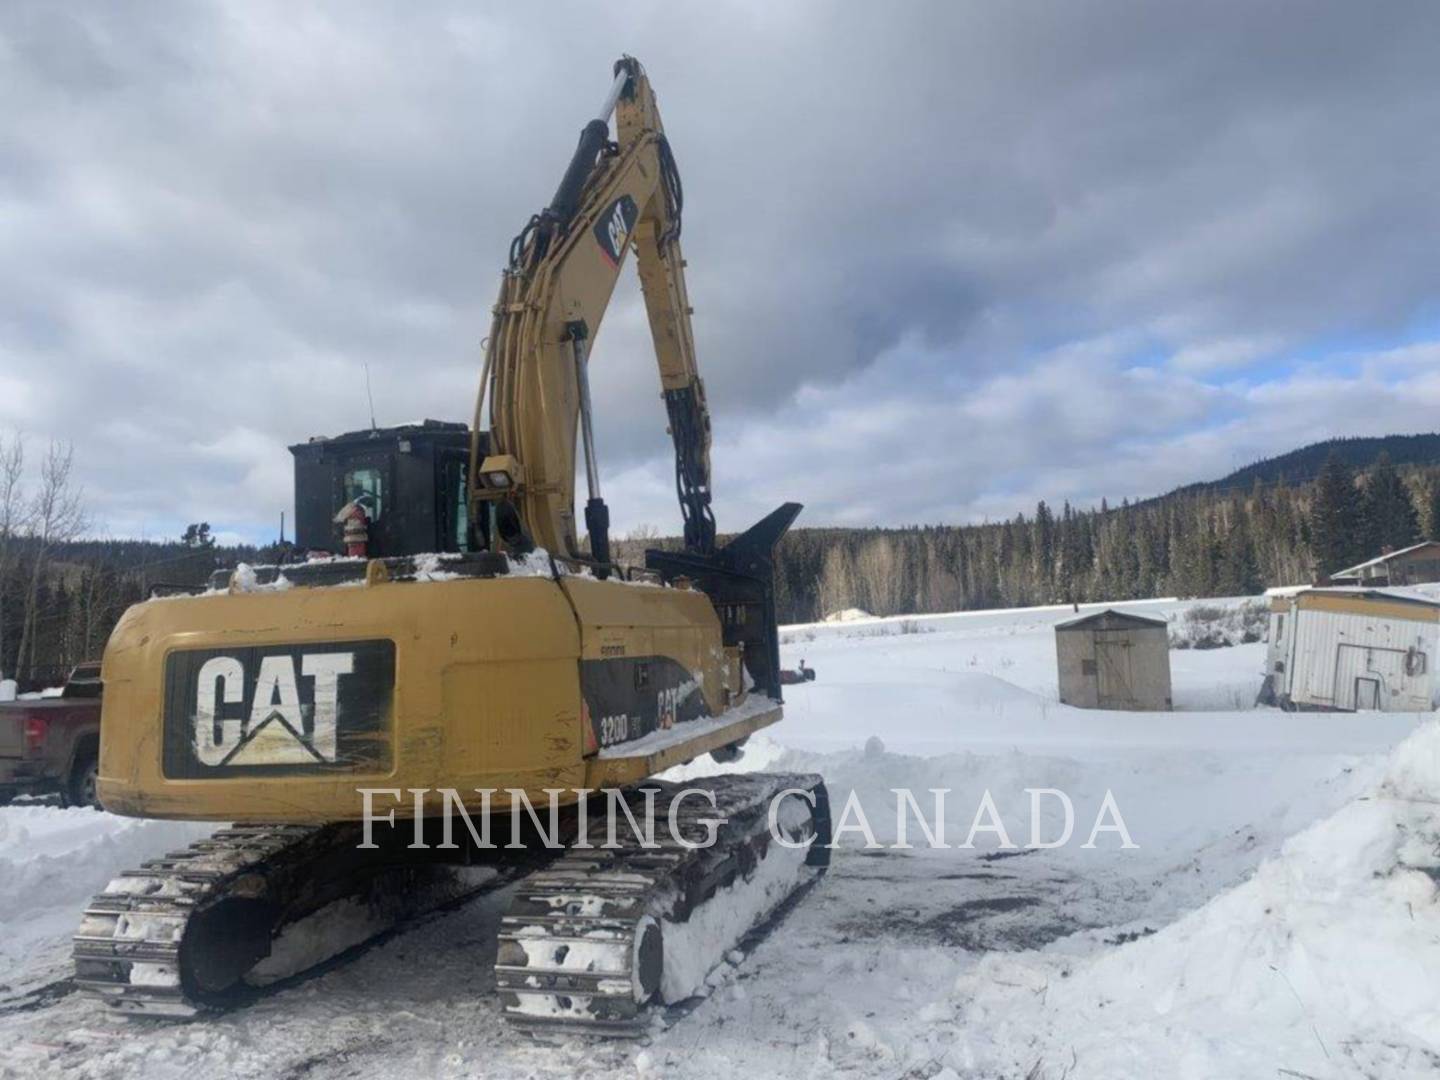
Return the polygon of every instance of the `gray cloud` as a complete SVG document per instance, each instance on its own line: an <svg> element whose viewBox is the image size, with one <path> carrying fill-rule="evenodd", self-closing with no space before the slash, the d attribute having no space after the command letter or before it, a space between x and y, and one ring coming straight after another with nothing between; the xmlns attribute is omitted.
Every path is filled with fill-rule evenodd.
<svg viewBox="0 0 1440 1080"><path fill-rule="evenodd" d="M727 516L759 512L778 495L809 501L809 521L952 520L1006 514L1036 499L1148 493L1332 431L1434 425L1412 407L1423 373L1381 361L1356 386L1339 366L1301 364L1361 340L1385 346L1422 336L1436 313L1440 92L1431 57L1440 15L1433 5L1022 5L547 5L525 13L457 4L170 6L16 3L0 14L0 424L74 439L98 518L115 532L165 531L194 518L261 535L289 499L287 442L364 423L363 365L370 365L382 421L469 415L498 270L511 234L547 197L620 52L639 55L653 76L687 187L685 239L702 361L718 423L717 481ZM638 289L623 285L595 350L601 443L618 520L672 523L666 444ZM1393 409L1382 421L1336 403L1357 392ZM1310 413L1303 425L1273 422L1275 403Z"/></svg>

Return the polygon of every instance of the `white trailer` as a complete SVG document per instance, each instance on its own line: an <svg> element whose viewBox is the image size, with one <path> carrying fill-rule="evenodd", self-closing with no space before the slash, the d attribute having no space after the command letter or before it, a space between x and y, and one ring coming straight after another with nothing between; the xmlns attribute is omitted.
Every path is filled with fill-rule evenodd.
<svg viewBox="0 0 1440 1080"><path fill-rule="evenodd" d="M1277 590L1270 595L1266 673L1259 700L1288 709L1346 711L1430 711L1436 707L1434 669L1440 637L1440 601L1399 591L1334 588L1313 588L1298 590Z"/></svg>

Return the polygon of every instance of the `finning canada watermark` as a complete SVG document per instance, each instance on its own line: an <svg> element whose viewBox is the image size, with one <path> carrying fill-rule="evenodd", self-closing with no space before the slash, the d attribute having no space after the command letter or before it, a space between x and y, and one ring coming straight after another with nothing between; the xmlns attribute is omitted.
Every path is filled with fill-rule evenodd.
<svg viewBox="0 0 1440 1080"><path fill-rule="evenodd" d="M728 819L721 813L713 789L686 786L668 796L665 807L657 807L658 788L643 787L626 793L616 789L544 788L545 801L537 807L527 789L357 788L362 804L362 848L376 848L375 825L412 829L411 849L456 849L463 834L476 849L524 849L539 844L552 849L660 848L669 843L688 849L711 848ZM1027 813L1005 820L988 788L974 802L973 813L955 819L946 812L956 807L953 788L926 788L927 806L909 788L893 788L893 806L867 809L857 789L850 789L838 814L832 813L828 848L859 846L865 849L1047 850L1072 846L1079 837L1075 799L1058 788L1024 788ZM1079 849L1139 850L1111 789L1106 789ZM782 824L781 805L788 799L802 799L816 810L818 797L811 788L786 788L771 796L766 815L771 840L787 848L806 848L819 839L814 833L800 840ZM894 823L893 835L881 840L876 823ZM435 842L433 825L439 817L439 841ZM965 818L964 840L956 841Z"/></svg>

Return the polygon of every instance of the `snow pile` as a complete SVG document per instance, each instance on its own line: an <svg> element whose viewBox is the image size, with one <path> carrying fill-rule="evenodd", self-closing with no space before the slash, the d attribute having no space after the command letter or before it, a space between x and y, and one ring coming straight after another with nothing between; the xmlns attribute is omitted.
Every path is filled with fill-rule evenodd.
<svg viewBox="0 0 1440 1080"><path fill-rule="evenodd" d="M992 1075L1000 1069L1053 1077L1153 1077L1160 1061L1172 1076L1434 1076L1440 1060L1440 941L1440 801L1440 722L1430 721L1393 751L1381 782L1334 814L1293 837L1247 881L1150 937L1126 944L1079 965L1054 953L990 954L957 981L953 1002L960 1038L950 1061L963 1075Z"/></svg>
<svg viewBox="0 0 1440 1080"><path fill-rule="evenodd" d="M564 569L557 563L552 560L547 550L541 548L537 548L523 555L509 555L509 575L513 577L534 577L553 578L559 573L565 573Z"/></svg>
<svg viewBox="0 0 1440 1080"><path fill-rule="evenodd" d="M124 869L133 868L145 860L182 847L215 831L215 824L132 820L83 808L62 809L40 806L11 806L0 817L0 957L15 961L26 958L37 940L54 939L64 943L77 925L80 907Z"/></svg>
<svg viewBox="0 0 1440 1080"><path fill-rule="evenodd" d="M454 564L462 558L459 554L427 553L415 557L413 563L413 575L415 581L446 581L459 579L461 575L447 568L447 564Z"/></svg>
<svg viewBox="0 0 1440 1080"><path fill-rule="evenodd" d="M825 623L841 623L867 620L875 618L871 613L858 608L848 608L827 614L824 618Z"/></svg>
<svg viewBox="0 0 1440 1080"><path fill-rule="evenodd" d="M0 820L0 926L36 910L47 910L74 898L88 898L120 870L214 832L215 824L132 820L83 808L63 809L40 806L14 806Z"/></svg>
<svg viewBox="0 0 1440 1080"><path fill-rule="evenodd" d="M1263 602L1251 601L1240 605L1224 607L1210 604L1198 604L1186 610L1170 631L1170 646L1176 649L1208 649L1260 642L1264 639L1269 612Z"/></svg>
<svg viewBox="0 0 1440 1080"><path fill-rule="evenodd" d="M239 593L274 592L285 591L293 587L293 583L282 573L278 573L272 582L261 583L254 567L246 563L239 563L231 576L229 590L211 589L210 593L232 591Z"/></svg>

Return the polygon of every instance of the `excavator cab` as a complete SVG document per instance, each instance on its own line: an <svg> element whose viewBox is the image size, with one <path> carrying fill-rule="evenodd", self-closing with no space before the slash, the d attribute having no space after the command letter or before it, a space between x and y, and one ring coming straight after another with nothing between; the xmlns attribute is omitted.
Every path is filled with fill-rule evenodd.
<svg viewBox="0 0 1440 1080"><path fill-rule="evenodd" d="M422 423L352 432L333 437L317 437L290 447L295 462L296 544L301 550L384 558L439 552L466 552L485 542L485 528L470 531L466 483L472 435L467 424L426 419ZM347 538L364 537L347 545ZM487 440L481 435L482 454ZM364 551L353 550L362 542Z"/></svg>

